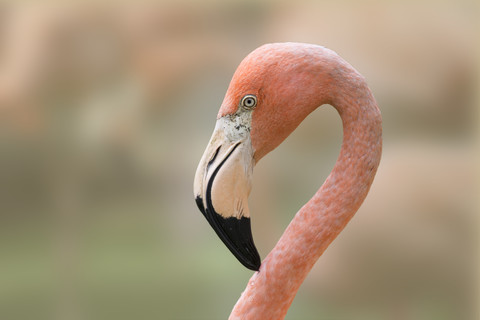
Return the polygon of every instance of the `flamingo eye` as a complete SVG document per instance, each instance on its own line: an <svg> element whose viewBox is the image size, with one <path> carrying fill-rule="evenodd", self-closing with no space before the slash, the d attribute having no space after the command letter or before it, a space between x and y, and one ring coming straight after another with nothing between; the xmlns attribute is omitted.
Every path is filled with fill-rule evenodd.
<svg viewBox="0 0 480 320"><path fill-rule="evenodd" d="M257 104L257 97L254 95L248 94L243 97L240 104L241 104L241 106L247 109L254 109Z"/></svg>

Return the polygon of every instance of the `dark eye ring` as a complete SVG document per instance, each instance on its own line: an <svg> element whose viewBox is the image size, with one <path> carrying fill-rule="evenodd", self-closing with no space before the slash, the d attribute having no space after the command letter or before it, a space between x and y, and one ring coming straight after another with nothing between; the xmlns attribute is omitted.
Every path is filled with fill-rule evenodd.
<svg viewBox="0 0 480 320"><path fill-rule="evenodd" d="M241 106L247 109L252 109L256 107L257 103L257 97L254 95L248 94L243 97L241 101Z"/></svg>

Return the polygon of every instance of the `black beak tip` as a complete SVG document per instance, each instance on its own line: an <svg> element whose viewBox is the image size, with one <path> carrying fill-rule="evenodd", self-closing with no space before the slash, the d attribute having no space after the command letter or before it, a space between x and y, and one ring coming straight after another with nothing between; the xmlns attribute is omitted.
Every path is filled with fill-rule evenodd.
<svg viewBox="0 0 480 320"><path fill-rule="evenodd" d="M213 215L215 222L215 230L224 243L239 261L247 268L254 271L258 271L261 264L261 260L258 252L255 246L252 235L251 230L250 218L246 217L236 218L235 217L225 218L215 213Z"/></svg>
<svg viewBox="0 0 480 320"><path fill-rule="evenodd" d="M217 234L227 247L239 261L243 265L247 268L254 271L259 271L261 264L261 259L253 241L251 230L250 218L246 217L236 218L235 217L225 218L214 211L207 208L205 208L202 197L196 195L195 200L197 206Z"/></svg>
<svg viewBox="0 0 480 320"><path fill-rule="evenodd" d="M261 265L260 258L257 252L257 257L253 257L247 261L246 260L242 262L243 261L240 261L245 267L253 271L259 271Z"/></svg>

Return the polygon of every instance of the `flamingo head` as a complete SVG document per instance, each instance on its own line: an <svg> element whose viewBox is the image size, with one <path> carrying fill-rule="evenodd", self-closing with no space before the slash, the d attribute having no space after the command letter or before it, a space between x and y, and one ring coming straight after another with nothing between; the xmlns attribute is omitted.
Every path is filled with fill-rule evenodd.
<svg viewBox="0 0 480 320"><path fill-rule="evenodd" d="M292 43L265 45L255 50L243 60L234 75L218 114L215 129L197 169L194 182L194 194L197 205L219 237L241 263L250 270L259 270L261 262L252 237L248 202L254 165L266 154L279 145L301 122L310 112L323 103L328 103L329 79L332 72L328 67L328 60L337 54L320 46Z"/></svg>

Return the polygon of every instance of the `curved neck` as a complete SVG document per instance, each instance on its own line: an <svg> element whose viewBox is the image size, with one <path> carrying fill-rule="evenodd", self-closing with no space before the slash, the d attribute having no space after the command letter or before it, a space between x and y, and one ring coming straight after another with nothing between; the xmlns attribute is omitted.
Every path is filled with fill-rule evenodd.
<svg viewBox="0 0 480 320"><path fill-rule="evenodd" d="M358 209L365 198L372 182L380 160L381 150L381 117L374 98L363 79L356 72L355 79L342 77L341 84L337 86L330 103L339 111L343 125L343 141L339 157L331 173L310 201L303 206L295 216L274 248L263 261L260 270L253 275L233 310L230 319L283 319L301 284L317 260L329 245L342 230Z"/></svg>

